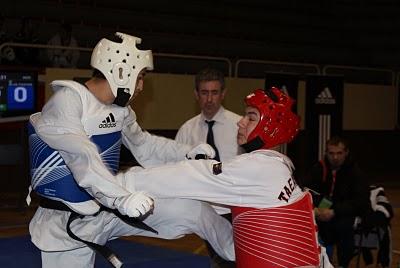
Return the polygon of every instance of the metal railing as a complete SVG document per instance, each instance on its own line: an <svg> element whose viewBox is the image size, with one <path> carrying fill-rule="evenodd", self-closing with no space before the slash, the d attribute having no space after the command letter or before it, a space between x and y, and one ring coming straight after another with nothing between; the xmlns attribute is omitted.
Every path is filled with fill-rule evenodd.
<svg viewBox="0 0 400 268"><path fill-rule="evenodd" d="M268 65L285 66L291 67L310 68L315 70L314 74L319 74L321 73L320 68L317 64L299 63L275 61L262 60L246 59L240 59L236 61L235 66L235 71L234 76L237 77L239 76L239 70L240 64L245 63L249 63L264 64Z"/></svg>
<svg viewBox="0 0 400 268"><path fill-rule="evenodd" d="M396 85L396 75L394 71L389 69L374 68L364 67L349 66L337 65L325 65L322 69L322 73L323 75L327 75L332 74L328 71L331 69L332 71L333 69L340 70L340 69L345 70L361 71L370 72L376 72L387 73L391 78L391 85L394 86Z"/></svg>
<svg viewBox="0 0 400 268"><path fill-rule="evenodd" d="M279 61L274 61L250 59L240 59L235 62L234 69L233 68L232 60L228 58L224 57L189 55L178 54L160 53L154 53L154 57L161 57L179 59L199 60L206 61L218 61L226 64L229 77L239 77L239 69L241 64L256 64L274 66L277 68L298 68L299 72L310 69L312 74L320 74L327 75L331 74L334 69L338 70L342 69L347 70L387 73L391 78L391 85L398 87L400 86L400 74L388 69L372 68L352 66L330 65L322 66L322 71L320 66L316 64ZM12 47L34 48L39 49L52 49L75 50L81 51L87 53L91 53L93 48L81 47L59 46L43 44L35 44L11 42L6 42L1 44L0 45L0 51L7 46Z"/></svg>

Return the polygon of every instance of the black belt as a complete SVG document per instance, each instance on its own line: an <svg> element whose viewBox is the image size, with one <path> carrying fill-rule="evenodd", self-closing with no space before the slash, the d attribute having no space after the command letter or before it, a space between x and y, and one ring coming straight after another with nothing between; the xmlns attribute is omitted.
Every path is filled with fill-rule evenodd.
<svg viewBox="0 0 400 268"><path fill-rule="evenodd" d="M85 244L93 250L99 253L115 267L121 267L123 263L112 250L104 245L100 245L89 241L84 240L75 235L70 228L71 223L78 218L82 219L85 215L78 214L62 202L49 199L41 197L40 201L39 206L45 208L71 212L70 216L67 223L67 232L70 237ZM146 224L138 218L128 217L130 216L123 215L117 210L108 208L104 206L101 206L99 212L92 216L95 216L102 211L106 211L114 214L126 223L134 227L148 231L158 234L157 231Z"/></svg>

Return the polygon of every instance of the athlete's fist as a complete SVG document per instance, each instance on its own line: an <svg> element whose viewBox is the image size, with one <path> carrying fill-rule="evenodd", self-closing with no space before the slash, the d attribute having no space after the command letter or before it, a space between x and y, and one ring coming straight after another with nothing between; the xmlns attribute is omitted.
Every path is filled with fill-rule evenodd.
<svg viewBox="0 0 400 268"><path fill-rule="evenodd" d="M189 151L186 156L189 159L198 159L203 158L201 159L207 158L211 159L215 157L215 152L213 148L208 144L203 143L196 146ZM203 156L204 157L199 157L199 156Z"/></svg>
<svg viewBox="0 0 400 268"><path fill-rule="evenodd" d="M144 192L140 191L141 192L136 192L129 195L130 196L123 197L117 205L117 209L121 214L126 215L130 217L139 217L144 215L151 211L154 207L154 200L150 197Z"/></svg>

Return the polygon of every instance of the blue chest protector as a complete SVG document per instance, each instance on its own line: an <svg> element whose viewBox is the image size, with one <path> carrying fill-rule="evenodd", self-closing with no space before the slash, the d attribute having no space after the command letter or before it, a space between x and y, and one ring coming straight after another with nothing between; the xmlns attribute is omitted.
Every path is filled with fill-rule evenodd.
<svg viewBox="0 0 400 268"><path fill-rule="evenodd" d="M122 263L114 254L110 249L105 246L97 244L93 242L85 241L71 231L70 224L81 215L92 215L99 211L101 207L86 191L77 184L71 172L65 163L58 151L51 148L44 141L40 139L31 123L29 121L28 129L30 153L31 175L31 186L36 193L45 198L61 202L77 213L71 213L66 227L68 235L72 238L85 244L98 252L108 260L115 260ZM100 155L104 163L113 174L116 174L119 168L119 162L121 143L121 131L118 131L110 133L90 136L91 141L96 144ZM117 210L111 210L106 208L105 210L112 212L127 224L145 230L153 232L157 234L157 231L143 223L141 220L121 215Z"/></svg>
<svg viewBox="0 0 400 268"><path fill-rule="evenodd" d="M30 155L31 177L31 185L34 191L41 196L50 199L63 202L74 210L79 210L74 208L74 204L84 203L95 199L88 194L85 190L78 185L69 169L62 158L59 152L50 147L37 135L33 126L29 122L28 128ZM119 168L119 162L121 143L121 131L117 131L111 133L91 136L91 141L96 144L100 155L104 163L113 174L116 174ZM80 211L76 211L85 214L91 214Z"/></svg>

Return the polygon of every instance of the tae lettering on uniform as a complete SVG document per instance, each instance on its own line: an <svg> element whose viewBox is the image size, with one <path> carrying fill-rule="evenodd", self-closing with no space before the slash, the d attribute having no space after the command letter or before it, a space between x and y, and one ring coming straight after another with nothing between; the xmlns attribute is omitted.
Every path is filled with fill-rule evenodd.
<svg viewBox="0 0 400 268"><path fill-rule="evenodd" d="M283 188L278 197L279 200L283 200L287 202L288 202L289 199L293 191L297 185L296 181L295 181L292 177L288 179L287 183Z"/></svg>

